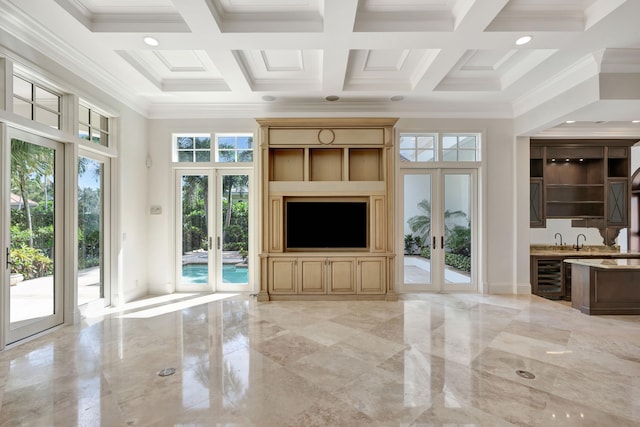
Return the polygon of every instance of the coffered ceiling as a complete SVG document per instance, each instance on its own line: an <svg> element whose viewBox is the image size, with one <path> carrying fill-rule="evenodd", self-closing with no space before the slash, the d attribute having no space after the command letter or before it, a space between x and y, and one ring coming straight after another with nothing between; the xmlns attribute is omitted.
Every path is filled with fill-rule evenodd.
<svg viewBox="0 0 640 427"><path fill-rule="evenodd" d="M636 0L1 0L0 29L35 48L149 117L179 117L293 115L399 115L411 117L463 117L514 118L523 133L542 130L570 120L624 124L640 117L640 1ZM516 45L517 38L528 35L533 39L526 45ZM158 46L145 45L143 37L156 38ZM621 81L631 90L620 91Z"/></svg>

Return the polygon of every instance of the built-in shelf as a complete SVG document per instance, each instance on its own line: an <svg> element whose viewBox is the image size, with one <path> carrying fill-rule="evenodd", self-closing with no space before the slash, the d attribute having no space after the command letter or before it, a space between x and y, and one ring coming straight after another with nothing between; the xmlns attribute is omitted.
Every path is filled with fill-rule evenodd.
<svg viewBox="0 0 640 427"><path fill-rule="evenodd" d="M583 219L602 228L612 227L617 228L628 226L628 210L629 202L628 184L630 169L630 147L636 141L628 140L532 140L530 154L530 227L545 227L546 219L559 218Z"/></svg>
<svg viewBox="0 0 640 427"><path fill-rule="evenodd" d="M393 127L397 119L377 118L355 119L314 119L259 119L262 174L262 228L259 302L274 299L397 299L393 284L394 257L393 190ZM286 229L296 222L291 217L296 213L291 207L292 202L319 202L329 204L363 202L366 210L361 221L343 232L360 229L356 225L365 225L366 244L344 249L338 242L332 247L322 247L300 248L292 243ZM301 221L310 228L319 228L320 222L326 227L341 220L337 213L330 218L316 218L306 213Z"/></svg>

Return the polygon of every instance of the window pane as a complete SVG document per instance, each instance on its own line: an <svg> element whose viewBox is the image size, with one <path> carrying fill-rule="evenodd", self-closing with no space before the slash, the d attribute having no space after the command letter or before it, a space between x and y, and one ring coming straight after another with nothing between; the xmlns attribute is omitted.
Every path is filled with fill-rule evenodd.
<svg viewBox="0 0 640 427"><path fill-rule="evenodd" d="M189 149L193 148L193 139L189 137L178 137L177 141L177 145L178 149Z"/></svg>
<svg viewBox="0 0 640 427"><path fill-rule="evenodd" d="M460 148L471 149L476 149L476 138L473 136L465 136L460 138L459 145Z"/></svg>
<svg viewBox="0 0 640 427"><path fill-rule="evenodd" d="M235 148L235 137L218 137L218 148L221 149L228 149Z"/></svg>
<svg viewBox="0 0 640 427"><path fill-rule="evenodd" d="M100 115L100 122L99 126L101 130L108 132L109 130L109 118L104 116Z"/></svg>
<svg viewBox="0 0 640 427"><path fill-rule="evenodd" d="M13 97L13 110L15 114L25 117L28 119L32 120L32 104L31 104L20 99Z"/></svg>
<svg viewBox="0 0 640 427"><path fill-rule="evenodd" d="M86 107L80 104L79 109L79 121L86 124L89 124L89 108Z"/></svg>
<svg viewBox="0 0 640 427"><path fill-rule="evenodd" d="M417 147L420 148L433 148L434 146L434 137L430 136L421 136L417 138Z"/></svg>
<svg viewBox="0 0 640 427"><path fill-rule="evenodd" d="M101 139L101 134L99 130L91 128L91 141L97 144L102 144Z"/></svg>
<svg viewBox="0 0 640 427"><path fill-rule="evenodd" d="M238 161L241 162L252 162L253 160L253 151L249 150L239 150L238 153Z"/></svg>
<svg viewBox="0 0 640 427"><path fill-rule="evenodd" d="M400 161L403 162L412 162L416 161L416 151L414 150L400 150Z"/></svg>
<svg viewBox="0 0 640 427"><path fill-rule="evenodd" d="M200 149L209 149L210 147L210 137L196 137L195 140L195 148Z"/></svg>
<svg viewBox="0 0 640 427"><path fill-rule="evenodd" d="M178 151L178 162L192 162L193 160L193 152L191 151Z"/></svg>
<svg viewBox="0 0 640 427"><path fill-rule="evenodd" d="M457 150L443 150L443 161L457 161Z"/></svg>
<svg viewBox="0 0 640 427"><path fill-rule="evenodd" d="M476 152L473 150L460 150L459 153L460 161L475 161L476 159Z"/></svg>
<svg viewBox="0 0 640 427"><path fill-rule="evenodd" d="M196 151L195 153L197 162L209 162L210 160L210 151Z"/></svg>
<svg viewBox="0 0 640 427"><path fill-rule="evenodd" d="M401 136L400 139L400 149L406 149L415 148L416 140L415 142L415 137L411 136Z"/></svg>
<svg viewBox="0 0 640 427"><path fill-rule="evenodd" d="M239 149L242 149L253 148L253 144L252 137L246 136L239 136L237 140L237 145Z"/></svg>
<svg viewBox="0 0 640 427"><path fill-rule="evenodd" d="M418 156L417 161L424 162L430 162L435 161L434 151L432 150L424 150L420 151L419 149L418 154Z"/></svg>
<svg viewBox="0 0 640 427"><path fill-rule="evenodd" d="M58 130L59 126L59 118L58 114L53 113L47 110L45 110L39 107L35 107L35 118L34 120L38 122L52 127Z"/></svg>
<svg viewBox="0 0 640 427"><path fill-rule="evenodd" d="M60 111L59 104L59 97L56 95L46 90L36 86L35 89L35 102L40 105L45 107L51 110L58 112Z"/></svg>
<svg viewBox="0 0 640 427"><path fill-rule="evenodd" d="M443 139L443 149L451 148L455 148L457 144L457 137L455 136L444 136Z"/></svg>
<svg viewBox="0 0 640 427"><path fill-rule="evenodd" d="M32 100L32 84L14 75L13 80L13 94L29 100Z"/></svg>
<svg viewBox="0 0 640 427"><path fill-rule="evenodd" d="M79 138L85 139L86 140L90 140L89 133L90 135L89 128L87 125L80 124L79 127Z"/></svg>
<svg viewBox="0 0 640 427"><path fill-rule="evenodd" d="M233 150L219 150L218 153L218 161L221 162L235 162L235 151Z"/></svg>
<svg viewBox="0 0 640 427"><path fill-rule="evenodd" d="M109 138L109 134L105 132L100 132L101 137L101 144L104 146L108 146Z"/></svg>

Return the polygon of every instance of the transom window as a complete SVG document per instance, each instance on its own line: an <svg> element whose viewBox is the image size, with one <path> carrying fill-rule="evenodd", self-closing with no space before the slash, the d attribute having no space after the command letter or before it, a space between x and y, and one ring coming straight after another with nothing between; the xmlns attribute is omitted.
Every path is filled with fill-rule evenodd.
<svg viewBox="0 0 640 427"><path fill-rule="evenodd" d="M179 162L206 162L237 163L242 162L247 163L253 161L254 142L253 138L253 134L230 134L225 133L215 134L213 150L215 158L212 160L212 153L211 134L197 133L191 134L174 134L174 161Z"/></svg>
<svg viewBox="0 0 640 427"><path fill-rule="evenodd" d="M104 146L108 146L109 142L109 118L97 112L91 107L80 104L79 107L79 137L97 144Z"/></svg>
<svg viewBox="0 0 640 427"><path fill-rule="evenodd" d="M180 134L174 135L175 157L174 161L181 162L211 162L211 134L193 134Z"/></svg>
<svg viewBox="0 0 640 427"><path fill-rule="evenodd" d="M474 162L480 160L480 134L465 134L408 133L400 133L399 156L401 162L434 162L438 161L447 162Z"/></svg>
<svg viewBox="0 0 640 427"><path fill-rule="evenodd" d="M221 162L253 162L253 134L216 134L216 161Z"/></svg>
<svg viewBox="0 0 640 427"><path fill-rule="evenodd" d="M35 121L49 126L56 129L60 129L61 106L60 95L15 75L13 77L13 112L19 115Z"/></svg>
<svg viewBox="0 0 640 427"><path fill-rule="evenodd" d="M401 134L400 139L400 161L405 162L431 162L436 160L436 145L437 135L433 134Z"/></svg>
<svg viewBox="0 0 640 427"><path fill-rule="evenodd" d="M442 138L442 161L478 161L478 136L473 134L467 135L455 135L445 134Z"/></svg>

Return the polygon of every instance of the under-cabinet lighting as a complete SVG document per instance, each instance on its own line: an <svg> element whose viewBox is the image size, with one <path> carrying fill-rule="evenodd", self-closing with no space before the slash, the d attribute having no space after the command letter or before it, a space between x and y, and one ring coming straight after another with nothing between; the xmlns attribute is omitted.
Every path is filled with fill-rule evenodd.
<svg viewBox="0 0 640 427"><path fill-rule="evenodd" d="M576 121L574 120L568 120L566 121L565 122L565 123L570 124L576 123Z"/></svg>
<svg viewBox="0 0 640 427"><path fill-rule="evenodd" d="M532 36L526 35L528 36L523 36L517 39L515 43L517 44L515 45L524 45L528 43L532 40Z"/></svg>
<svg viewBox="0 0 640 427"><path fill-rule="evenodd" d="M566 162L570 162L570 159L566 158L568 159L565 159Z"/></svg>
<svg viewBox="0 0 640 427"><path fill-rule="evenodd" d="M582 158L578 160L581 162L584 162L584 159Z"/></svg>
<svg viewBox="0 0 640 427"><path fill-rule="evenodd" d="M636 123L634 124L640 123L640 120L632 120L632 123Z"/></svg>
<svg viewBox="0 0 640 427"><path fill-rule="evenodd" d="M552 158L551 161L554 162L557 160L554 158Z"/></svg>

